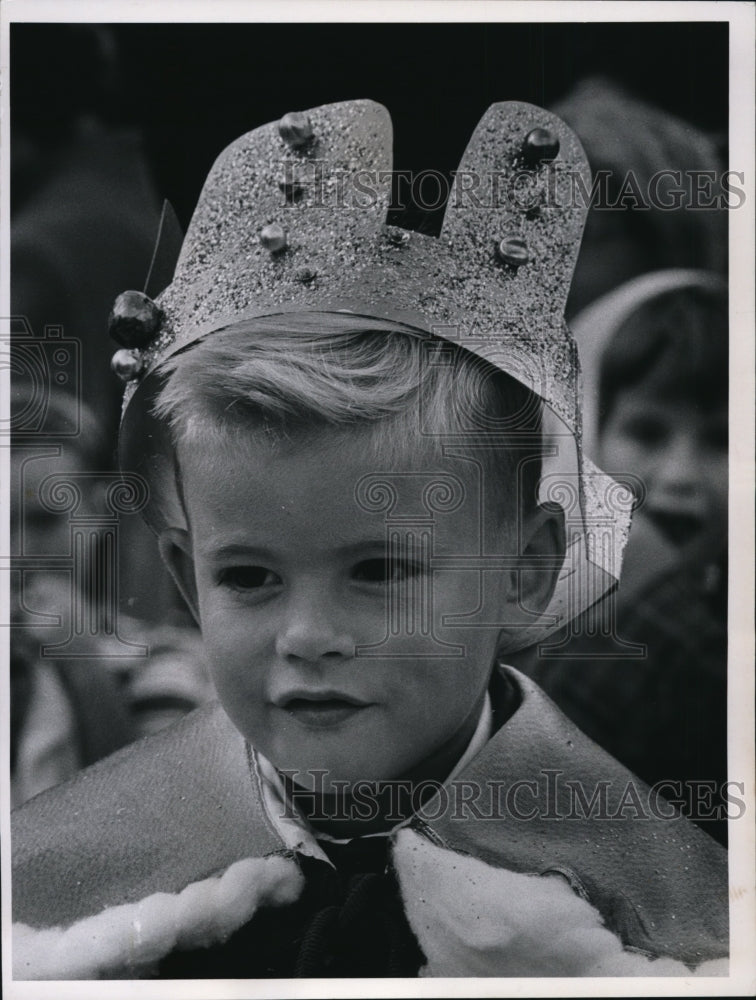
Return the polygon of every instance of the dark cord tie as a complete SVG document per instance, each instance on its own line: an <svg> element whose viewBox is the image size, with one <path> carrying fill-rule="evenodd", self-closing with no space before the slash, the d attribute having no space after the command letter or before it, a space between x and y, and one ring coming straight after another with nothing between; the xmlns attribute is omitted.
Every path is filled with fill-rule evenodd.
<svg viewBox="0 0 756 1000"><path fill-rule="evenodd" d="M382 837L342 844L321 843L335 867L322 860L300 855L297 859L306 880L301 898L286 907L263 907L224 943L206 948L176 951L161 961L157 976L174 979L214 978L367 977L415 977L425 960L404 913L397 882L388 864L388 841Z"/></svg>
<svg viewBox="0 0 756 1000"><path fill-rule="evenodd" d="M295 977L351 976L386 977L416 976L424 958L406 921L396 881L392 873L386 870L379 872L358 872L342 879L334 872L329 872L332 891L339 899L317 910L303 928L294 973ZM329 845L329 854L345 853Z"/></svg>

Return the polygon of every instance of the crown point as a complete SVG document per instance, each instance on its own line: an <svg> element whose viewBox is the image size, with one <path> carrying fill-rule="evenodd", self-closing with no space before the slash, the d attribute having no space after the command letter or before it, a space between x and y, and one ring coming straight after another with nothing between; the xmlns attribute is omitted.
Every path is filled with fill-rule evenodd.
<svg viewBox="0 0 756 1000"><path fill-rule="evenodd" d="M114 354L111 360L111 369L123 382L130 382L139 377L143 367L143 363L142 359L136 351L125 349L121 349Z"/></svg>
<svg viewBox="0 0 756 1000"><path fill-rule="evenodd" d="M303 112L289 112L278 122L278 128L281 138L291 147L295 149L305 146L312 140L314 134L312 124L308 115Z"/></svg>
<svg viewBox="0 0 756 1000"><path fill-rule="evenodd" d="M274 223L264 227L260 232L260 242L265 249L272 253L277 253L285 249L287 245L287 236L285 231L280 224Z"/></svg>
<svg viewBox="0 0 756 1000"><path fill-rule="evenodd" d="M158 306L146 295L138 291L126 291L117 297L109 317L109 333L116 342L127 348L143 348L153 339L159 328L162 318L162 313Z"/></svg>
<svg viewBox="0 0 756 1000"><path fill-rule="evenodd" d="M559 139L553 131L540 127L534 129L528 133L523 142L521 153L525 163L529 166L536 166L541 163L553 161L559 153L560 145Z"/></svg>
<svg viewBox="0 0 756 1000"><path fill-rule="evenodd" d="M496 244L496 253L500 261L512 267L517 268L527 263L530 259L527 245L524 240L518 237L506 237Z"/></svg>

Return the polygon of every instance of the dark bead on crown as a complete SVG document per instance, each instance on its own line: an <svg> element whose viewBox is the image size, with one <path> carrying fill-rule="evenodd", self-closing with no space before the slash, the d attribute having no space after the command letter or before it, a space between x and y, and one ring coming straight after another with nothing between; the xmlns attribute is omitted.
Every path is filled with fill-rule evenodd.
<svg viewBox="0 0 756 1000"><path fill-rule="evenodd" d="M314 135L313 128L309 116L303 112L289 112L279 121L278 128L280 136L291 148L298 149L307 145L312 139Z"/></svg>
<svg viewBox="0 0 756 1000"><path fill-rule="evenodd" d="M260 232L260 241L263 247L272 254L281 252L287 247L287 237L286 232L282 226L277 223L266 225Z"/></svg>
<svg viewBox="0 0 756 1000"><path fill-rule="evenodd" d="M299 200L302 196L304 192L304 186L296 180L288 178L281 178L278 183L279 188L284 195L286 202L290 204Z"/></svg>
<svg viewBox="0 0 756 1000"><path fill-rule="evenodd" d="M409 243L411 236L410 232L399 227L393 226L385 226L384 231L385 238L393 245L400 247L405 246Z"/></svg>
<svg viewBox="0 0 756 1000"><path fill-rule="evenodd" d="M144 348L154 339L162 320L162 311L148 296L138 291L127 291L118 296L113 306L109 319L109 332L115 341L126 348Z"/></svg>
<svg viewBox="0 0 756 1000"><path fill-rule="evenodd" d="M500 261L514 268L517 268L527 263L530 260L527 245L524 240L518 237L509 236L503 239L496 244L496 254Z"/></svg>
<svg viewBox="0 0 756 1000"><path fill-rule="evenodd" d="M526 165L534 167L541 163L553 161L559 153L560 145L559 138L550 130L538 127L529 132L522 143L521 154Z"/></svg>
<svg viewBox="0 0 756 1000"><path fill-rule="evenodd" d="M316 277L316 271L311 268L306 266L302 266L295 271L294 276L295 280L303 284L310 284Z"/></svg>
<svg viewBox="0 0 756 1000"><path fill-rule="evenodd" d="M143 368L143 359L134 351L126 349L121 349L114 354L111 360L111 369L123 382L129 382L134 380L139 377Z"/></svg>

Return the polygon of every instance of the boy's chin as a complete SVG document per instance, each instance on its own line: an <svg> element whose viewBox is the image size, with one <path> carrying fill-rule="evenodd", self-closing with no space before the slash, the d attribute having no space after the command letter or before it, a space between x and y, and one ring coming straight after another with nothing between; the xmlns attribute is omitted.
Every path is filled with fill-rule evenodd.
<svg viewBox="0 0 756 1000"><path fill-rule="evenodd" d="M347 752L344 756L319 757L303 764L303 756L287 754L277 760L269 758L278 771L286 775L301 789L323 795L348 795L361 785L370 784L378 784L394 780L401 771L398 767L372 759L363 759Z"/></svg>
<svg viewBox="0 0 756 1000"><path fill-rule="evenodd" d="M322 794L349 795L355 786L366 783L374 784L396 780L408 772L414 758L409 747L404 749L396 744L388 748L383 740L372 740L367 726L361 732L348 734L343 740L316 738L293 740L290 731L277 747L275 739L266 745L252 742L278 771L287 775L302 788Z"/></svg>

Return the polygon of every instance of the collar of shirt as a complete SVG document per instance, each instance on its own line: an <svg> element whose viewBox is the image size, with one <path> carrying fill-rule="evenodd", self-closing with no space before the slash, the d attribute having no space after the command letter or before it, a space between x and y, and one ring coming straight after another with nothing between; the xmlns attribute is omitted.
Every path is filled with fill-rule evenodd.
<svg viewBox="0 0 756 1000"><path fill-rule="evenodd" d="M319 840L344 844L355 838L338 839L321 832L316 833L310 825L287 798L282 780L274 766L262 753L252 748L252 755L260 781L263 804L269 821L290 850L318 859L332 866L332 863L318 845ZM478 724L465 751L443 784L451 782L475 757L492 737L493 719L490 695L486 693ZM403 820L390 830L366 835L366 837L388 837L410 820Z"/></svg>

